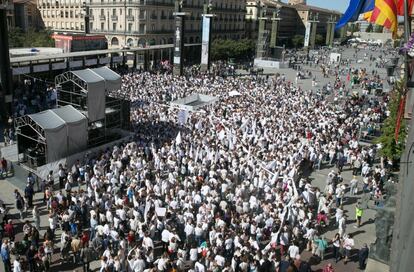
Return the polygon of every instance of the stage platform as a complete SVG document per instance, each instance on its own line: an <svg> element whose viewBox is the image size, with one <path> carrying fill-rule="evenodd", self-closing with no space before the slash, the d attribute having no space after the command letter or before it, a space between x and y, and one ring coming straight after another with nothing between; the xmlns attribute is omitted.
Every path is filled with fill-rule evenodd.
<svg viewBox="0 0 414 272"><path fill-rule="evenodd" d="M289 68L289 63L287 62L283 62L278 60L268 59L256 59L258 58L254 59L254 67L261 68L272 68L281 69L285 69Z"/></svg>

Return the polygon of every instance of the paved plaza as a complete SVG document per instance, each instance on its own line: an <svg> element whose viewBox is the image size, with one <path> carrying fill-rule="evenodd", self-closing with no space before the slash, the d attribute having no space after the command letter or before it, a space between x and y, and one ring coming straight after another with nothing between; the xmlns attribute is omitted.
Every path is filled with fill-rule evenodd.
<svg viewBox="0 0 414 272"><path fill-rule="evenodd" d="M312 266L313 271L322 271L323 267L328 263L332 263L336 271L360 271L357 267L357 259L358 249L362 247L365 243L370 244L375 241L375 207L374 203L361 193L362 178L359 176L360 185L359 194L355 196L349 196L348 192L344 201L344 210L348 217L347 222L347 232L353 235L355 242L355 248L352 253L352 261L345 265L342 259L336 264L330 251L326 252L325 259L320 263ZM22 239L21 229L23 224L22 220L18 220L18 212L15 207L14 189L21 191L25 188L27 172L22 168L16 165L16 172L14 176L0 181L0 199L4 201L9 209L9 213L14 220L18 222L19 227L18 231L20 234L16 236L16 240ZM303 66L303 70L310 70L317 80L317 86L312 87L312 78L300 79L297 84L303 89L311 89L316 91L324 85L334 80L332 76L328 78L323 77L320 69L316 67ZM60 245L56 238L55 248L55 253L52 259L51 271L82 271L82 265L74 265L66 263L62 264L58 253ZM324 191L328 174L332 170L337 168L325 165L321 170L316 170L310 173L309 177L313 185ZM48 225L47 217L48 213L42 200L43 194L37 193L35 197L34 204L40 206L41 216L41 222L40 237L42 237ZM355 206L357 201L361 201L365 208L361 228L354 228L355 224ZM265 74L272 74L276 72L281 74L285 74L287 79L294 82L297 73L294 69L272 70L265 69ZM381 77L384 78L386 73L384 68L374 68L369 62L364 61L358 64L352 63L353 68L366 67L369 71L376 69ZM325 236L330 241L337 231L333 216ZM342 175L344 180L347 185L352 178L352 170L345 166ZM342 57L354 59L354 49L346 49ZM311 256L310 252L303 251L301 255L303 260L310 260ZM91 264L91 268L95 271L99 271L100 265L99 261L96 261ZM357 59L363 59L363 54L370 51L359 51ZM28 211L25 218L31 220L31 212ZM61 231L57 230L56 237L60 237ZM373 52L375 57L379 56L380 52ZM341 75L341 79L345 80L346 75ZM161 244L156 244L156 249L161 247ZM384 90L389 88L386 82ZM0 264L0 272L4 269Z"/></svg>

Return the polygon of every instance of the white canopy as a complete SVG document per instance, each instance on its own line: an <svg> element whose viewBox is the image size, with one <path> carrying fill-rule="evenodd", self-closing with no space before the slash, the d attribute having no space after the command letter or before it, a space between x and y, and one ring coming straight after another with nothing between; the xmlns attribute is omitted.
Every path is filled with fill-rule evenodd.
<svg viewBox="0 0 414 272"><path fill-rule="evenodd" d="M59 108L50 110L48 110L34 114L28 115L44 132L46 139L47 146L46 155L47 162L52 162L85 149L87 146L88 131L87 133L88 122L85 116L70 105Z"/></svg>

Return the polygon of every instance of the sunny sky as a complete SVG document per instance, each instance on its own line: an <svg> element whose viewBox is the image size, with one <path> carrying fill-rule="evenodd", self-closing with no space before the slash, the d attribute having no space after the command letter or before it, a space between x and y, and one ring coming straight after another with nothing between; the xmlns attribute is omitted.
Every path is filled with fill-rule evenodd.
<svg viewBox="0 0 414 272"><path fill-rule="evenodd" d="M343 12L345 11L349 4L349 0L307 0L308 5L312 5L320 7L330 9L334 9ZM287 0L282 0L283 2L287 2Z"/></svg>

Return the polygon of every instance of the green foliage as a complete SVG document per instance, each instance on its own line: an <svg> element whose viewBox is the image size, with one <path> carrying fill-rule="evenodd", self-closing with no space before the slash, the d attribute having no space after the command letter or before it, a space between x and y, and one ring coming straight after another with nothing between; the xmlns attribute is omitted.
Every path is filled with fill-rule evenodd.
<svg viewBox="0 0 414 272"><path fill-rule="evenodd" d="M371 22L366 29L367 34L368 33L373 32L373 26Z"/></svg>
<svg viewBox="0 0 414 272"><path fill-rule="evenodd" d="M374 29L374 32L377 33L382 33L383 31L383 26L379 25L376 25Z"/></svg>
<svg viewBox="0 0 414 272"><path fill-rule="evenodd" d="M402 98L402 94L404 89L404 83L402 80L397 82L394 89L390 95L389 109L390 113L389 117L386 119L382 128L382 135L376 141L381 144L382 148L381 147L380 153L382 156L387 157L395 161L399 160L403 152L405 145L405 141L407 133L406 121L402 117L400 125L400 130L398 139L398 143L395 142L395 130L397 125L398 115L399 106Z"/></svg>
<svg viewBox="0 0 414 272"><path fill-rule="evenodd" d="M315 45L320 45L318 46L324 45L326 40L324 38L321 34L316 34L315 39Z"/></svg>
<svg viewBox="0 0 414 272"><path fill-rule="evenodd" d="M295 48L302 47L304 43L304 36L302 35L295 35L294 37L293 35L291 42L292 40L292 43Z"/></svg>
<svg viewBox="0 0 414 272"><path fill-rule="evenodd" d="M37 31L33 29L29 29L25 34L19 27L9 29L9 48L30 47L54 47L54 41L51 37L52 33L50 30L41 30Z"/></svg>
<svg viewBox="0 0 414 272"><path fill-rule="evenodd" d="M252 57L254 53L255 49L255 44L252 40L246 39L241 40L221 39L217 39L212 42L211 52L211 56L213 60L227 60L230 58L239 59L237 60L244 59L248 59Z"/></svg>

